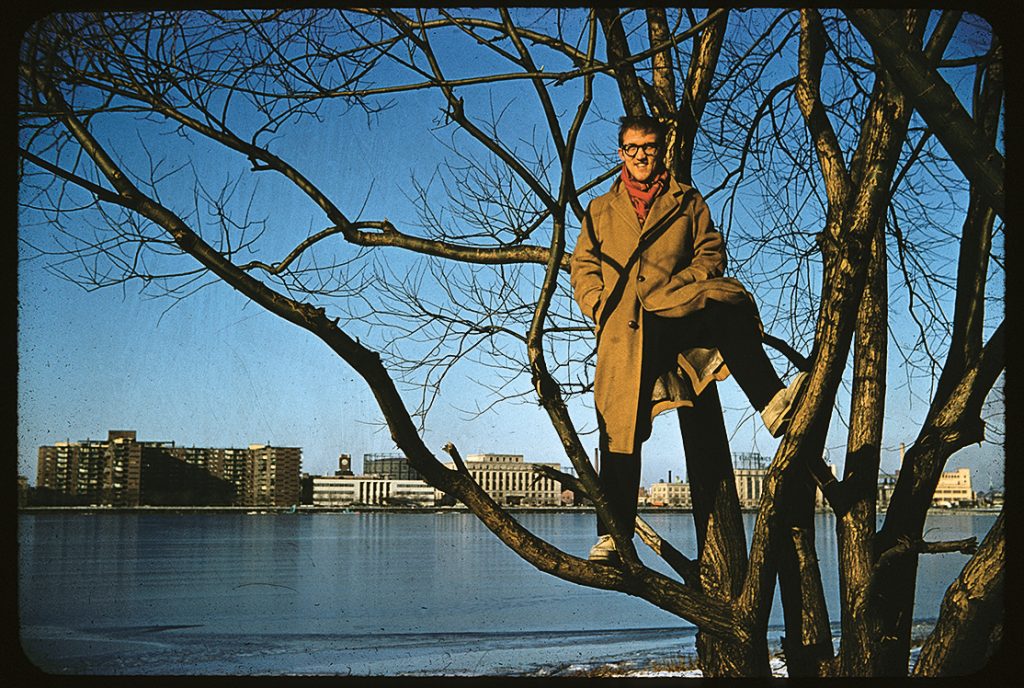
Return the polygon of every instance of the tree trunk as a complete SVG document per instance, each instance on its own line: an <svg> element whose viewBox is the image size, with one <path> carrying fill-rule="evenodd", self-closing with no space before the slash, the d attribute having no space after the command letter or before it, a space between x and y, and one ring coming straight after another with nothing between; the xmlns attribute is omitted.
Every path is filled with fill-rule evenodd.
<svg viewBox="0 0 1024 688"><path fill-rule="evenodd" d="M876 645L879 636L876 604L869 594L874 564L874 539L876 531L877 487L884 412L887 363L887 322L888 304L886 252L883 223L879 222L875 233L864 296L858 314L854 351L854 366L850 430L842 486L843 502L836 509L836 524L839 564L840 599L842 637L839 655L839 674L843 676L875 676Z"/></svg>
<svg viewBox="0 0 1024 688"><path fill-rule="evenodd" d="M778 576L785 623L785 633L782 644L790 677L818 676L829 673L829 665L833 656L830 626L814 543L815 489L809 473L802 468L808 463L799 457L783 480L783 486L778 497L780 504L778 543Z"/></svg>
<svg viewBox="0 0 1024 688"><path fill-rule="evenodd" d="M885 523L878 535L876 549L880 553L894 546L903 539L919 540L922 535L929 505L946 461L955 451L984 439L984 425L980 418L982 403L1005 365L1005 332L1002 323L985 346L979 359L968 369L948 400L931 410L925 425L914 444L906 454L899 478L887 511ZM918 555L913 550L895 559L875 576L883 625L882 634L888 641L884 647L883 660L885 674L905 674L909 657L910 641L909 635L915 590Z"/></svg>
<svg viewBox="0 0 1024 688"><path fill-rule="evenodd" d="M978 550L945 594L935 628L926 641L913 672L914 676L959 676L980 671L992 657L1001 644L1004 607L1005 538L1004 514L1002 511Z"/></svg>
<svg viewBox="0 0 1024 688"><path fill-rule="evenodd" d="M741 588L747 569L746 539L736 490L729 444L716 384L712 383L695 401L693 408L680 408L677 413L683 440L688 480L691 486L692 510L697 536L701 589L704 593L727 602L734 600ZM699 661L705 676L743 676L766 675L768 671L767 643L763 629L748 629L752 640L749 646L738 644L734 638L725 638L698 631L696 642Z"/></svg>

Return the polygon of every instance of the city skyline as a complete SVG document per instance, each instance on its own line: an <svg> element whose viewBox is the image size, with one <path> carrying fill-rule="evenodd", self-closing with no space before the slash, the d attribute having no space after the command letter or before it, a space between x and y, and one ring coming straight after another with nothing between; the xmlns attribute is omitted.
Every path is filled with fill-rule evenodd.
<svg viewBox="0 0 1024 688"><path fill-rule="evenodd" d="M172 441L139 440L135 430L110 429L105 440L65 441L39 447L39 472L34 490L19 476L19 506L205 507L214 506L338 507L361 506L395 506L428 508L457 505L456 501L427 483L402 454L365 454L362 473L353 472L350 454L340 453L333 475L312 474L302 470L302 448L257 444L243 448L181 446ZM507 506L574 506L585 502L550 475L539 475L537 469L567 470L558 464L526 462L520 454L467 454L464 467L483 490L499 504ZM732 461L737 498L742 509L758 509L770 460L757 453L733 453ZM942 472L932 499L933 507L984 506L994 495L983 497L973 489L970 468L959 468ZM639 506L692 508L690 485L680 476L674 480L670 471L666 478L639 487L637 498ZM892 496L896 476L881 473L877 485L877 508L885 511ZM815 507L821 511L827 507L821 485L815 491ZM455 462L444 464L454 470Z"/></svg>
<svg viewBox="0 0 1024 688"><path fill-rule="evenodd" d="M312 477L328 477L343 473L347 469L339 468L339 461L345 460L351 474L361 477L376 475L376 462L387 463L392 460L409 461L400 451L363 453L362 456L341 450L335 457L335 468L317 472L308 470L303 462L302 445L282 445L267 441L260 443L249 442L243 446L227 446L222 444L206 445L189 444L172 439L141 439L138 443L150 446L166 446L180 450L250 451L261 448L277 448L298 449L300 473ZM737 485L740 485L741 472L766 469L772 458L755 452L733 452L732 454L732 464L737 473ZM74 440L68 439L39 446L39 450L70 445L103 444L119 436L129 436L135 441L137 430L113 429L107 430L108 440L88 438ZM684 466L677 472L671 467L664 476L655 476L649 481L641 480L641 488L646 489L658 484L688 484ZM527 464L543 464L544 462L527 459L526 455L513 452L471 452L466 455L466 462L485 461L494 456L514 457ZM969 484L971 468L951 464L944 470L944 475L967 471ZM898 467L891 471L880 470L879 482L895 477L899 471ZM30 475L18 473L35 485L38 479L38 471ZM570 474L575 472L571 465L558 464L559 469ZM406 466L404 472L410 473L409 477L419 475L411 466ZM370 472L365 471L368 460L371 464ZM454 468L454 463L446 462L447 467ZM359 465L351 459L359 456ZM996 486L990 486L1002 491L1002 486ZM829 464L830 468L835 469L834 464ZM901 454L906 447L900 447ZM546 464L554 466L554 462Z"/></svg>

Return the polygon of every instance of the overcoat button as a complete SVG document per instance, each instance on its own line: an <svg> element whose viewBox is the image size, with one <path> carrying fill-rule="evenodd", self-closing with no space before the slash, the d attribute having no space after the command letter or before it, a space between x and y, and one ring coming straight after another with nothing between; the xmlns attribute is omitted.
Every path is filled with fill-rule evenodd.
<svg viewBox="0 0 1024 688"><path fill-rule="evenodd" d="M628 326L632 329L638 329L639 326L636 320L631 320L628 322Z"/></svg>
<svg viewBox="0 0 1024 688"><path fill-rule="evenodd" d="M640 282L644 282L646 278L645 277L644 275L638 275L637 280Z"/></svg>

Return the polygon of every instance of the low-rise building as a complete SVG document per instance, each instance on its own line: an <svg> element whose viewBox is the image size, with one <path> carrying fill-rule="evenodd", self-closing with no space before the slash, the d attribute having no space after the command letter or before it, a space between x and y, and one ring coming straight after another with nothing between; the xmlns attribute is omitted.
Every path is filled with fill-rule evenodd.
<svg viewBox="0 0 1024 688"><path fill-rule="evenodd" d="M972 506L977 503L977 495L972 488L970 468L959 468L952 471L945 471L941 474L931 501L932 507L941 507ZM901 471L897 470L894 475L881 474L878 486L878 508L882 510L887 508L894 492Z"/></svg>
<svg viewBox="0 0 1024 688"><path fill-rule="evenodd" d="M313 476L313 506L326 507L342 507L366 505L377 506L411 506L430 507L435 505L437 500L437 491L423 480L400 480L370 476Z"/></svg>
<svg viewBox="0 0 1024 688"><path fill-rule="evenodd" d="M648 502L650 506L663 507L677 507L688 508L692 507L690 488L689 484L684 482L658 482L652 484L648 492Z"/></svg>
<svg viewBox="0 0 1024 688"><path fill-rule="evenodd" d="M975 501L975 494L972 489L970 468L959 468L955 470L942 472L932 499L933 506L947 507L973 505Z"/></svg>
<svg viewBox="0 0 1024 688"><path fill-rule="evenodd" d="M375 475L385 478L400 480L423 480L422 475L412 467L407 458L401 454L363 454L363 475Z"/></svg>
<svg viewBox="0 0 1024 688"><path fill-rule="evenodd" d="M467 469L474 480L499 504L505 506L560 506L562 489L559 482L536 471L534 466L545 466L561 471L559 463L539 463L525 462L523 455L513 454L485 454L468 454L465 461ZM456 464L449 462L447 466L454 469Z"/></svg>

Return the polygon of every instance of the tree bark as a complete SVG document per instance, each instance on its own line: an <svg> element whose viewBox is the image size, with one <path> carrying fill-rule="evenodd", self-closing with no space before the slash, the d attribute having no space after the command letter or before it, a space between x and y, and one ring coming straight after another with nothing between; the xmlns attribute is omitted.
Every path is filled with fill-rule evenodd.
<svg viewBox="0 0 1024 688"><path fill-rule="evenodd" d="M747 561L745 532L735 484L730 450L716 383L712 383L695 400L694 407L680 407L677 412L683 440L688 480L691 486L692 512L697 536L701 591L713 598L729 603L738 595L746 573ZM751 628L749 645L737 644L735 638L727 638L698 630L697 639L698 658L705 676L743 676L764 675L768 674L768 653L764 633Z"/></svg>
<svg viewBox="0 0 1024 688"><path fill-rule="evenodd" d="M780 593L785 625L785 634L782 641L789 676L794 678L827 675L833 655L831 630L814 542L815 488L809 472L803 470L806 460L798 459L784 478L782 488L777 497L780 504L779 530L777 552Z"/></svg>
<svg viewBox="0 0 1024 688"><path fill-rule="evenodd" d="M602 6L595 9L605 34L609 65L613 67L624 110L630 116L645 115L647 111L643 103L641 88L634 67L628 60L630 51L618 8Z"/></svg>
<svg viewBox="0 0 1024 688"><path fill-rule="evenodd" d="M981 671L1000 647L1003 633L1005 570L1005 535L1004 514L1001 512L978 550L945 594L936 625L924 644L913 672L914 676L928 677L947 676L960 676Z"/></svg>
<svg viewBox="0 0 1024 688"><path fill-rule="evenodd" d="M690 184L692 177L692 163L695 139L710 91L712 79L715 73L724 38L729 15L727 11L701 32L693 44L684 91L679 105L676 109L677 126L674 131L676 139L670 148L669 168L676 179Z"/></svg>
<svg viewBox="0 0 1024 688"><path fill-rule="evenodd" d="M876 604L869 594L874 565L874 540L876 529L877 487L886 392L888 300L885 237L881 220L875 232L865 291L858 314L855 340L851 419L842 485L843 501L849 508L835 510L839 565L841 632L838 674L845 676L875 676L876 643L879 636Z"/></svg>
<svg viewBox="0 0 1024 688"><path fill-rule="evenodd" d="M652 73L651 78L652 89L649 93L649 101L653 112L656 117L669 118L673 116L675 111L675 85L672 48L667 47L651 56ZM650 46L667 44L671 36L668 26L664 7L649 7L646 11L649 42Z"/></svg>

